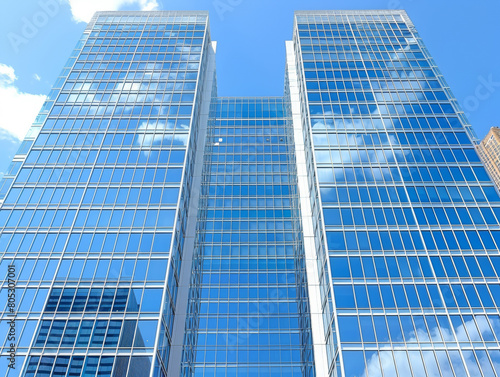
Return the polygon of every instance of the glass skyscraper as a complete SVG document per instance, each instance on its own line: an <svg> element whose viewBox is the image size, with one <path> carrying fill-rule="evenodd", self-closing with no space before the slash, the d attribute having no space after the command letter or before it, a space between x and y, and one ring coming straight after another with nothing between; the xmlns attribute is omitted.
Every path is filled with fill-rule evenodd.
<svg viewBox="0 0 500 377"><path fill-rule="evenodd" d="M0 376L227 377L325 376L350 377L436 376L448 377L500 377L500 197L474 148L472 130L405 11L296 11L292 40L287 42L284 97L238 98L218 97L215 67L216 43L211 41L206 12L97 12L83 34L0 185L0 220L1 340Z"/></svg>

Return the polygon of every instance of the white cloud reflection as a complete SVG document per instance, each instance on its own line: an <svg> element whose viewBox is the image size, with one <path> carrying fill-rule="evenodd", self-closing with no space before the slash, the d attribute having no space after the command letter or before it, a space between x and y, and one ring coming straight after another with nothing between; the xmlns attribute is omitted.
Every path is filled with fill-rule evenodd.
<svg viewBox="0 0 500 377"><path fill-rule="evenodd" d="M140 124L135 138L134 145L143 148L143 152L147 157L150 152L149 148L162 145L167 147L172 146L187 146L188 134L182 133L174 133L173 131L175 127L175 120L167 120L165 121L149 121L151 122L144 121Z"/></svg>
<svg viewBox="0 0 500 377"><path fill-rule="evenodd" d="M345 359L347 373L346 377L386 377L411 376L444 377L467 376L467 370L470 377L495 377L495 371L500 371L500 350L491 350L494 359L490 362L487 351L478 349L474 351L462 350L463 360L457 348L458 344L474 342L482 342L482 338L487 339L494 339L489 323L485 316L476 316L476 317L455 328L453 332L449 329L438 326L430 329L430 333L420 328L415 332L408 334L405 346L401 347L386 348L378 352L366 353L367 361L366 367L361 374L350 374L348 370L357 369L355 365L347 365L351 360L356 362L357 358ZM409 344L416 344L417 341L425 343L444 344L448 343L449 351L441 350L437 347L434 351L407 350ZM495 332L500 331L500 318L491 323L495 328Z"/></svg>

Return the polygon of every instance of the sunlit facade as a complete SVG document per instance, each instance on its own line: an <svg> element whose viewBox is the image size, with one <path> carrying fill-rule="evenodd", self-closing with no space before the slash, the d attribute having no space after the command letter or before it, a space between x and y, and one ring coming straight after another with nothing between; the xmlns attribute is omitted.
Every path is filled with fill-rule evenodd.
<svg viewBox="0 0 500 377"><path fill-rule="evenodd" d="M476 146L478 153L482 160L494 183L500 188L500 129L497 127L492 127L488 133L480 143Z"/></svg>
<svg viewBox="0 0 500 377"><path fill-rule="evenodd" d="M296 94L292 107L303 126L313 206L319 206L318 219L328 257L327 264L331 273L334 321L338 330L336 352L328 352L328 368L336 368L338 376L496 376L500 368L500 287L498 277L500 273L500 203L500 199L473 146L471 130L444 80L406 13L401 11L326 11L295 13L294 41L289 46L298 74ZM328 296L324 295L322 305L327 307Z"/></svg>
<svg viewBox="0 0 500 377"><path fill-rule="evenodd" d="M36 121L3 181L0 220L1 277L6 276L7 266L14 263L17 276L16 369L8 369L8 358L0 358L0 374L31 376L53 375L84 376L141 376L166 368L170 347L186 226L191 190L199 121L203 110L202 89L214 77L214 72L207 72L207 62L212 51L208 27L208 14L201 12L102 12L95 15L64 67ZM7 323L5 310L2 322L2 343ZM210 93L205 98L207 112L210 101ZM3 306L7 291L2 290Z"/></svg>
<svg viewBox="0 0 500 377"><path fill-rule="evenodd" d="M10 358L0 357L0 376L221 377L335 376L353 377L432 376L500 377L500 198L474 147L472 130L405 11L316 11L295 13L292 42L287 40L284 97L234 98L218 97L215 70L216 43L211 40L207 12L99 12L94 16L61 73L0 186L0 276L2 280L0 336L3 357L10 355L9 321L15 312L15 369L9 368ZM14 273L16 304L8 306L9 275Z"/></svg>

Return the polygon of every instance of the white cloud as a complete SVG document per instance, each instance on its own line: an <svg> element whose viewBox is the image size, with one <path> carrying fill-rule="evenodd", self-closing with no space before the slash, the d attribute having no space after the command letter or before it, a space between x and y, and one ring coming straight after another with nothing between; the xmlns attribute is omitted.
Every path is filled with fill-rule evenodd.
<svg viewBox="0 0 500 377"><path fill-rule="evenodd" d="M33 77L36 81L40 81L41 79L41 77L37 74L35 73L33 76Z"/></svg>
<svg viewBox="0 0 500 377"><path fill-rule="evenodd" d="M14 69L10 66L0 63L0 128L3 129L20 140L24 138L29 128L30 128L46 98L44 95L36 95L20 91L14 84L16 78Z"/></svg>
<svg viewBox="0 0 500 377"><path fill-rule="evenodd" d="M91 18L96 11L110 11L119 10L126 6L134 6L141 10L155 10L159 8L158 0L66 0L70 5L73 17L76 22L89 22Z"/></svg>
<svg viewBox="0 0 500 377"><path fill-rule="evenodd" d="M13 83L17 78L15 75L15 71L14 71L13 67L5 65L0 63L0 85L8 85Z"/></svg>

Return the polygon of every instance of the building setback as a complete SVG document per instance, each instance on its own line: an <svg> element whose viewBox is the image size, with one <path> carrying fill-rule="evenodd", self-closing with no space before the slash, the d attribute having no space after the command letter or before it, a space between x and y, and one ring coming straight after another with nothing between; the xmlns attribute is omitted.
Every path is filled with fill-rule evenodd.
<svg viewBox="0 0 500 377"><path fill-rule="evenodd" d="M211 41L207 12L98 12L89 23L0 185L0 275L4 305L0 327L0 376L223 377L332 376L354 377L423 376L500 376L500 198L474 147L472 129L404 10L295 12L292 42L287 40L284 97L218 97L215 70L216 42ZM8 306L7 295L14 276L16 304ZM9 321L15 313L15 338L11 347ZM16 369L8 357L14 348Z"/></svg>

